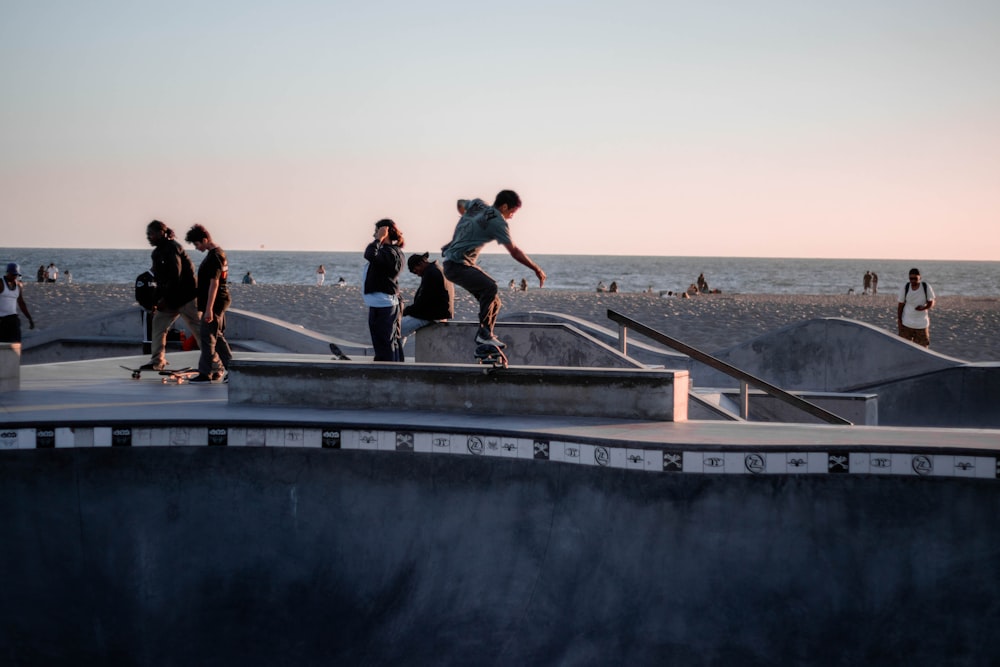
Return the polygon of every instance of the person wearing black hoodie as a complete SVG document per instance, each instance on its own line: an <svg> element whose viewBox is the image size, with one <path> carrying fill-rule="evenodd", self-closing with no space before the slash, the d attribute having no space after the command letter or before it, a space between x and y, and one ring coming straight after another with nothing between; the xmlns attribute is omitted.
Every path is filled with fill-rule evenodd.
<svg viewBox="0 0 1000 667"><path fill-rule="evenodd" d="M167 333L178 317L182 317L195 340L200 340L200 317L196 304L196 280L193 264L181 245L176 241L174 232L162 221L154 220L147 225L146 234L147 240L154 249L152 253L152 272L156 280L156 301L152 323L151 360L140 367L145 370L165 370L167 363L165 356Z"/></svg>
<svg viewBox="0 0 1000 667"><path fill-rule="evenodd" d="M369 307L369 327L374 353L374 361L385 361L400 362L404 360L400 333L400 297L398 279L404 260L404 237L392 219L382 219L375 224L374 239L364 250L365 263L362 279L364 303Z"/></svg>

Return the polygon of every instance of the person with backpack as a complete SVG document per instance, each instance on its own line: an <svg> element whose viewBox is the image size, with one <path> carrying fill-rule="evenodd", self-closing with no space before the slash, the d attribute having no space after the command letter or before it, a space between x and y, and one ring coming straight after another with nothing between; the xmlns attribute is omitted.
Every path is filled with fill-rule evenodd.
<svg viewBox="0 0 1000 667"><path fill-rule="evenodd" d="M176 241L174 231L161 221L154 220L147 225L146 234L147 240L154 249L151 255L152 263L151 271L155 278L156 286L151 342L151 360L139 367L143 370L164 370L167 364L165 355L167 332L179 316L183 318L195 340L200 340L200 316L196 303L196 281L193 264L181 245Z"/></svg>
<svg viewBox="0 0 1000 667"><path fill-rule="evenodd" d="M936 297L934 291L926 282L922 282L920 271L916 268L911 268L909 272L909 281L903 287L900 293L897 312L898 331L901 337L928 348L930 344L929 333L930 322L928 312L933 307Z"/></svg>

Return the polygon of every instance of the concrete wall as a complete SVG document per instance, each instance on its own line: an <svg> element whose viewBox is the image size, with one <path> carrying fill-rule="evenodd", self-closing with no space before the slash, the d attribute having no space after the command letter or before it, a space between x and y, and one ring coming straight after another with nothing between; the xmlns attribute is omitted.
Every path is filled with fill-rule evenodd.
<svg viewBox="0 0 1000 667"><path fill-rule="evenodd" d="M36 364L142 354L142 345L144 334L140 308L134 307L91 318L70 328L60 328L37 332L24 338L23 363ZM346 356L361 358L372 355L370 347L313 331L277 319L238 309L231 309L227 316L227 336L234 349L259 352L283 352L299 354L331 354L330 344L335 344ZM173 325L186 330L186 325L181 317Z"/></svg>
<svg viewBox="0 0 1000 667"><path fill-rule="evenodd" d="M167 447L6 452L0 457L0 655L6 665L261 665L319 664L414 665L816 665L988 665L1000 663L1000 494L995 480L932 480L915 477L662 474L493 458L271 448Z"/></svg>
<svg viewBox="0 0 1000 667"><path fill-rule="evenodd" d="M619 331L617 324L608 320L612 328L601 326L592 322L566 314L542 311L523 311L501 314L501 323L518 322L531 323L566 324L615 350L619 350ZM662 366L668 368L689 368L690 360L687 356L659 344L648 343L633 336L628 339L628 358L648 366Z"/></svg>
<svg viewBox="0 0 1000 667"><path fill-rule="evenodd" d="M20 387L21 343L0 343L0 392L17 391Z"/></svg>
<svg viewBox="0 0 1000 667"><path fill-rule="evenodd" d="M228 396L231 404L289 405L349 409L370 409L379 407L417 411L445 411L474 414L529 415L536 414L672 421L687 420L688 372L643 369L563 368L520 366L499 370L471 364L403 364L343 361L311 362L235 360L230 367Z"/></svg>
<svg viewBox="0 0 1000 667"><path fill-rule="evenodd" d="M879 409L879 423L883 425L914 426L929 426L951 428L1000 428L1000 363L971 365L944 370L877 386Z"/></svg>
<svg viewBox="0 0 1000 667"><path fill-rule="evenodd" d="M497 323L495 329L496 335L507 344L505 351L512 365L625 368L641 368L645 365L624 355L616 349L566 324L512 323ZM416 331L416 361L423 363L470 363L474 361L475 337L478 327L478 323L450 321Z"/></svg>
<svg viewBox="0 0 1000 667"><path fill-rule="evenodd" d="M795 395L850 421L856 425L874 426L879 424L879 400L876 394L857 394L818 392L794 392ZM762 392L751 391L749 395L748 421L788 423L807 423L822 424L826 422L774 397ZM727 395L735 401L739 402L739 392L734 392Z"/></svg>

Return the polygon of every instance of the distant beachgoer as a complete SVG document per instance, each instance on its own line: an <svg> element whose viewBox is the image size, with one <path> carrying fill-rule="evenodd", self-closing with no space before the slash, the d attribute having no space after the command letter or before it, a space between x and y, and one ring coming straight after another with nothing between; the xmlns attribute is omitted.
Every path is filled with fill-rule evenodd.
<svg viewBox="0 0 1000 667"><path fill-rule="evenodd" d="M847 292L848 295L854 295L855 293L855 289L852 287L853 288L849 288Z"/></svg>
<svg viewBox="0 0 1000 667"><path fill-rule="evenodd" d="M70 270L68 269L64 271L64 276L66 280L67 284L72 284L73 278Z"/></svg>
<svg viewBox="0 0 1000 667"><path fill-rule="evenodd" d="M604 281L599 281L596 290L598 293L602 293L607 291L607 289L603 282Z"/></svg>
<svg viewBox="0 0 1000 667"><path fill-rule="evenodd" d="M508 289L511 291L517 291L518 288L515 279L512 278L509 282L508 285Z"/></svg>
<svg viewBox="0 0 1000 667"><path fill-rule="evenodd" d="M689 285L686 293L690 296L692 296L700 294L700 291L698 287L695 283Z"/></svg>
<svg viewBox="0 0 1000 667"><path fill-rule="evenodd" d="M452 319L454 315L454 288L451 282L446 279L435 261L428 261L429 253L411 255L407 261L409 271L421 278L412 303L403 308L401 326L401 344L405 344L406 338L415 331L436 322Z"/></svg>
<svg viewBox="0 0 1000 667"><path fill-rule="evenodd" d="M59 272L58 268L53 264L55 263L51 263L46 269L46 282L53 283L57 282L59 276Z"/></svg>
<svg viewBox="0 0 1000 667"><path fill-rule="evenodd" d="M326 271L323 265L320 265L316 271L317 281L317 286L321 286L324 284Z"/></svg>
<svg viewBox="0 0 1000 667"><path fill-rule="evenodd" d="M346 282L344 278L345 277L340 276L336 285L338 287L344 287L346 286Z"/></svg>
<svg viewBox="0 0 1000 667"><path fill-rule="evenodd" d="M702 272L698 277L696 283L699 292L705 293L709 292L709 287L706 279Z"/></svg>
<svg viewBox="0 0 1000 667"><path fill-rule="evenodd" d="M511 257L534 272L538 279L540 287L544 286L546 275L542 269L511 240L508 222L521 207L521 200L515 191L503 190L497 194L493 206L489 206L480 199L467 200L465 212L457 223L452 240L442 248L444 274L447 278L473 295L479 303L479 326L475 339L477 344L487 344L501 348L505 345L494 335L494 325L502 303L499 298L497 282L476 264L482 247L491 241L495 241L506 248Z"/></svg>
<svg viewBox="0 0 1000 667"><path fill-rule="evenodd" d="M248 285L255 285L257 280L252 276L250 271L247 271L242 280L242 283Z"/></svg>
<svg viewBox="0 0 1000 667"><path fill-rule="evenodd" d="M612 281L609 286L608 288L608 292L611 293L617 293L619 290L618 285L616 281Z"/></svg>
<svg viewBox="0 0 1000 667"><path fill-rule="evenodd" d="M26 305L23 295L23 286L19 265L15 263L8 263L6 267L6 273L0 281L0 342L11 343L21 343L21 326L18 314L18 308L28 320L30 330L35 328L33 319Z"/></svg>
<svg viewBox="0 0 1000 667"><path fill-rule="evenodd" d="M871 277L872 295L877 295L878 276L875 272L871 272Z"/></svg>
<svg viewBox="0 0 1000 667"><path fill-rule="evenodd" d="M868 295L871 293L872 277L870 271L866 271L863 277L863 295Z"/></svg>
<svg viewBox="0 0 1000 667"><path fill-rule="evenodd" d="M362 278L364 303L369 307L368 323L374 354L374 361L404 362L400 330L400 296L398 280L404 261L404 237L392 219L382 219L375 223L374 239L364 250L365 263Z"/></svg>
<svg viewBox="0 0 1000 667"><path fill-rule="evenodd" d="M897 317L899 336L928 348L930 343L929 332L929 311L934 305L936 296L932 288L925 282L921 282L921 273L916 267L909 270L909 282L903 286L898 299Z"/></svg>
<svg viewBox="0 0 1000 667"><path fill-rule="evenodd" d="M40 265L37 271L36 277L37 283L44 283L46 279L46 268L44 265Z"/></svg>
<svg viewBox="0 0 1000 667"><path fill-rule="evenodd" d="M525 278L522 278L520 282L520 291L526 291L528 287L528 284Z"/></svg>

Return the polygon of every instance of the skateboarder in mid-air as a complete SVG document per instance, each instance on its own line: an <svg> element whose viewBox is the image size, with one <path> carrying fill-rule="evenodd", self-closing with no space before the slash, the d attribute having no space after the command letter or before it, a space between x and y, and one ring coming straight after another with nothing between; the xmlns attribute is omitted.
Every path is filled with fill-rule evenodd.
<svg viewBox="0 0 1000 667"><path fill-rule="evenodd" d="M442 248L444 274L446 278L470 292L479 302L479 328L475 338L477 345L491 345L500 349L506 345L494 336L494 325L501 307L496 281L477 265L477 258L483 246L490 241L496 241L505 248L515 260L532 270L538 278L540 287L544 286L547 274L511 240L508 222L522 205L518 194L511 190L504 190L497 194L493 207L479 199L459 200L458 207L462 214L450 243Z"/></svg>

